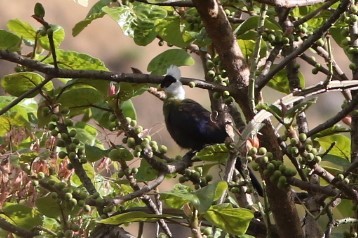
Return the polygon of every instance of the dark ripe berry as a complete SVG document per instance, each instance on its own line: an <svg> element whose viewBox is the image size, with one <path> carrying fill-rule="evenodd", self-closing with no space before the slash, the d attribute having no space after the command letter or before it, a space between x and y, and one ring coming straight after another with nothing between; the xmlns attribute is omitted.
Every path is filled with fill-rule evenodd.
<svg viewBox="0 0 358 238"><path fill-rule="evenodd" d="M77 158L77 154L74 152L70 152L69 155L68 154L69 159L73 160Z"/></svg>
<svg viewBox="0 0 358 238"><path fill-rule="evenodd" d="M52 123L50 123L49 125L48 123L48 128L49 130L53 130L56 129L56 124Z"/></svg>
<svg viewBox="0 0 358 238"><path fill-rule="evenodd" d="M51 135L55 137L60 133L55 129L54 128L51 132Z"/></svg>
<svg viewBox="0 0 358 238"><path fill-rule="evenodd" d="M71 119L67 118L66 119L65 117L64 122L65 125L71 127L69 126L73 126L73 121Z"/></svg>
<svg viewBox="0 0 358 238"><path fill-rule="evenodd" d="M69 133L70 138L71 137L75 137L77 133L78 132L74 129L72 129Z"/></svg>
<svg viewBox="0 0 358 238"><path fill-rule="evenodd" d="M64 140L60 139L58 139L56 143L56 146L61 147L65 147L66 144Z"/></svg>
<svg viewBox="0 0 358 238"><path fill-rule="evenodd" d="M60 159L64 159L67 155L68 154L64 151L60 151L58 154L58 156Z"/></svg>
<svg viewBox="0 0 358 238"><path fill-rule="evenodd" d="M52 114L50 118L51 121L54 122L58 122L59 121L59 117L55 114Z"/></svg>

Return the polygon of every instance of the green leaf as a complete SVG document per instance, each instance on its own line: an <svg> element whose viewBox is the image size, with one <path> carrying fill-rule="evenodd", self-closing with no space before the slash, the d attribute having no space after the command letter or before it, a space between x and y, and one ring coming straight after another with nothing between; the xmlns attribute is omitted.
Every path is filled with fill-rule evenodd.
<svg viewBox="0 0 358 238"><path fill-rule="evenodd" d="M287 71L286 69L282 69L271 79L267 85L272 88L280 92L287 94L291 93L287 76ZM305 82L304 77L301 72L298 72L299 83L299 87L302 88L306 87L305 86Z"/></svg>
<svg viewBox="0 0 358 238"><path fill-rule="evenodd" d="M76 137L81 143L89 145L94 145L96 141L96 138L98 134L97 129L91 125L84 122L77 122L75 126L77 133L76 132Z"/></svg>
<svg viewBox="0 0 358 238"><path fill-rule="evenodd" d="M7 50L12 52L20 50L21 42L21 38L14 34L10 32L4 30L0 30L0 50Z"/></svg>
<svg viewBox="0 0 358 238"><path fill-rule="evenodd" d="M136 110L135 109L134 105L131 100L128 100L121 103L121 107L120 107L123 112L124 116L126 117L130 117L131 119L136 120L137 118Z"/></svg>
<svg viewBox="0 0 358 238"><path fill-rule="evenodd" d="M228 151L226 146L224 145L226 144L217 144L215 145L211 145L207 146L198 152L196 153L195 158L199 159L203 161L216 161L219 163L225 162L227 160L228 156Z"/></svg>
<svg viewBox="0 0 358 238"><path fill-rule="evenodd" d="M14 96L20 96L24 93L34 88L38 85L41 84L44 79L42 76L36 73L28 72L20 72L22 73L18 73L10 74L5 76L1 79L1 85L4 89L5 91ZM53 90L53 86L52 82L48 82L43 88L42 86L42 90L49 91ZM26 97L30 98L35 96L40 92L35 92L28 96Z"/></svg>
<svg viewBox="0 0 358 238"><path fill-rule="evenodd" d="M147 70L157 75L161 75L165 74L167 69L170 65L185 66L193 65L195 62L193 58L184 50L180 49L170 49L158 55L154 58L152 59L148 65Z"/></svg>
<svg viewBox="0 0 358 238"><path fill-rule="evenodd" d="M72 31L72 36L74 37L78 35L83 30L93 21L97 19L101 18L106 14L102 12L98 13L95 13L87 17L83 20L77 23L76 24L73 28Z"/></svg>
<svg viewBox="0 0 358 238"><path fill-rule="evenodd" d="M161 199L170 207L177 209L182 209L183 205L188 203L195 204L199 204L199 198L194 194L192 192L189 187L186 186L181 184L175 184L174 189L168 192L162 192L161 195Z"/></svg>
<svg viewBox="0 0 358 238"><path fill-rule="evenodd" d="M12 129L18 127L27 128L30 126L29 121L29 114L35 114L37 109L37 104L33 104L36 103L31 99L25 99L9 110L4 114L0 116L0 136L4 135ZM0 96L0 108L4 108L6 106L15 99L15 97L7 96Z"/></svg>
<svg viewBox="0 0 358 238"><path fill-rule="evenodd" d="M103 158L103 157L108 156L108 150L104 150L97 147L98 146L93 146L85 144L85 149L86 159L90 162L95 162Z"/></svg>
<svg viewBox="0 0 358 238"><path fill-rule="evenodd" d="M215 183L205 186L205 187L198 190L193 193L198 197L199 201L199 202L196 207L197 207L199 214L202 214L206 212L213 203L214 202L218 200L227 189L228 187L227 183L224 181L220 181Z"/></svg>
<svg viewBox="0 0 358 238"><path fill-rule="evenodd" d="M76 36L95 19L102 18L105 14L102 10L102 8L108 5L111 1L112 0L100 0L92 6L85 19L77 23L72 30L72 35L75 36Z"/></svg>
<svg viewBox="0 0 358 238"><path fill-rule="evenodd" d="M160 37L162 39L168 43L169 44L182 48L186 47L188 44L188 42L184 42L182 34L180 19L177 15L172 17L163 19L156 27L156 31Z"/></svg>
<svg viewBox="0 0 358 238"><path fill-rule="evenodd" d="M34 8L34 12L35 16L40 17L38 18L43 18L45 15L45 10L42 4L40 3L36 3Z"/></svg>
<svg viewBox="0 0 358 238"><path fill-rule="evenodd" d="M154 179L158 176L158 171L154 169L153 168L146 160L142 159L140 165L138 169L138 171L135 175L135 177L139 182L143 182L150 181Z"/></svg>
<svg viewBox="0 0 358 238"><path fill-rule="evenodd" d="M62 209L60 205L58 200L51 197L51 195L49 195L47 196L41 197L36 200L36 207L38 208L39 212L48 217L53 218L57 218L61 215Z"/></svg>
<svg viewBox="0 0 358 238"><path fill-rule="evenodd" d="M39 212L35 209L26 206L21 204L13 203L6 203L2 208L2 213L5 215L0 215L9 222L19 227L26 229L33 229L33 227L42 225L42 217Z"/></svg>
<svg viewBox="0 0 358 238"><path fill-rule="evenodd" d="M58 102L62 104L64 106L70 108L80 107L94 105L98 102L104 100L103 95L95 88L91 86L82 84L76 84L66 89L63 92L60 96L58 100Z"/></svg>
<svg viewBox="0 0 358 238"><path fill-rule="evenodd" d="M347 137L343 135L342 135L334 134L336 135L332 135L319 138L318 140L321 146L326 150L334 143L334 144L333 148L329 151L329 154L332 155L343 158L345 159L350 158L351 152L351 140Z"/></svg>
<svg viewBox="0 0 358 238"><path fill-rule="evenodd" d="M122 102L127 101L127 100L139 95L140 95L148 90L148 85L143 84L129 83L123 82L119 84L120 91L119 92L119 100ZM129 106L129 101L128 104L123 107Z"/></svg>
<svg viewBox="0 0 358 238"><path fill-rule="evenodd" d="M207 220L213 225L218 227L231 234L236 235L242 235L246 233L248 227L250 222L254 218L253 214L250 210L242 208L232 208L231 205L225 204L215 205L208 210L204 216L206 220Z"/></svg>
<svg viewBox="0 0 358 238"><path fill-rule="evenodd" d="M350 161L345 158L334 155L328 154L329 155L325 155L322 159L322 161L320 164L321 166L331 173L335 175L341 173L351 165Z"/></svg>
<svg viewBox="0 0 358 238"><path fill-rule="evenodd" d="M86 70L101 70L108 71L108 70L102 61L98 59L88 55L72 51L56 50L58 65L61 68L67 69ZM49 57L42 62L49 64L53 64L53 60L52 57Z"/></svg>
<svg viewBox="0 0 358 238"><path fill-rule="evenodd" d="M94 169L90 163L86 163L81 166L84 168L84 169L88 177L93 181L94 177L95 177L95 173ZM75 172L71 178L71 182L75 184L77 186L83 185L82 184L82 183L80 179L76 173Z"/></svg>
<svg viewBox="0 0 358 238"><path fill-rule="evenodd" d="M22 21L18 19L12 19L14 20L10 20L7 24L7 28L12 32L21 38L31 41L34 41L36 36L36 31L31 25L26 22Z"/></svg>
<svg viewBox="0 0 358 238"><path fill-rule="evenodd" d="M127 35L133 38L135 43L139 45L144 46L150 43L155 39L157 34L155 28L158 22L159 22L167 16L167 11L162 7L154 5L149 5L141 3L135 2L134 3L125 5L118 7L103 7L102 10L110 16L114 20L118 23L125 35Z"/></svg>
<svg viewBox="0 0 358 238"><path fill-rule="evenodd" d="M256 31L260 18L259 16L251 16L251 17L247 19L242 23L235 29L234 33L239 37L249 31L252 30ZM266 18L264 24L265 28L277 31L281 31L281 27L277 24L275 20L271 20L270 18Z"/></svg>
<svg viewBox="0 0 358 238"><path fill-rule="evenodd" d="M98 221L98 223L106 224L111 225L118 225L126 223L137 222L151 222L156 221L160 219L177 218L179 219L183 217L164 214L160 215L153 214L149 214L144 212L138 211L134 211L132 212L128 212L120 214Z"/></svg>
<svg viewBox="0 0 358 238"><path fill-rule="evenodd" d="M61 26L57 25L51 25L51 29L53 33L53 39L55 48L58 48L63 41L65 37L65 32L63 28ZM48 37L46 34L45 36L43 36L39 37L39 44L45 49L49 51L51 50L51 49ZM56 51L56 56L57 54L57 49ZM51 58L53 57L48 57Z"/></svg>

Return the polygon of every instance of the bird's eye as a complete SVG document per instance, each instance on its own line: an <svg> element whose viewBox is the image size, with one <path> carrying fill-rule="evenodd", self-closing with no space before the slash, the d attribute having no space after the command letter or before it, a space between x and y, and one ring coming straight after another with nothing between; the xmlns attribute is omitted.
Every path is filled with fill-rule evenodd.
<svg viewBox="0 0 358 238"><path fill-rule="evenodd" d="M176 80L173 76L169 75L166 75L160 85L162 89L163 88L168 88L171 84L176 82Z"/></svg>

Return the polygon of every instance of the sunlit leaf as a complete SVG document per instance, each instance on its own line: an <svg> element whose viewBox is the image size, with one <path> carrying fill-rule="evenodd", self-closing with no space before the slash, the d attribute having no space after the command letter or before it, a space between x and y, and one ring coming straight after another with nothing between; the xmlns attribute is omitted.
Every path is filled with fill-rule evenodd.
<svg viewBox="0 0 358 238"><path fill-rule="evenodd" d="M154 169L153 168L146 160L142 159L141 162L140 167L139 165L138 171L135 175L136 179L141 182L146 181L150 181L156 178L158 174L158 171Z"/></svg>
<svg viewBox="0 0 358 238"><path fill-rule="evenodd" d="M207 146L198 152L196 153L195 158L205 161L216 161L219 163L224 162L227 160L228 156L228 150L225 144L218 144L214 145L211 145Z"/></svg>
<svg viewBox="0 0 358 238"><path fill-rule="evenodd" d="M20 49L21 42L21 38L14 34L10 32L4 30L0 30L0 50L17 51Z"/></svg>
<svg viewBox="0 0 358 238"><path fill-rule="evenodd" d="M132 212L127 212L120 214L98 221L98 223L106 224L111 225L119 225L124 223L137 222L149 222L156 221L160 219L171 218L171 219L176 218L180 219L182 217L164 214L161 215L151 214L139 211L134 211Z"/></svg>
<svg viewBox="0 0 358 238"><path fill-rule="evenodd" d="M180 49L170 49L168 50L163 52L152 59L148 65L148 66L147 70L157 75L163 75L166 71L167 68L171 65L182 66L186 66L193 65L195 62L193 58L184 50Z"/></svg>
<svg viewBox="0 0 358 238"><path fill-rule="evenodd" d="M5 219L9 222L19 227L26 229L32 229L33 227L42 225L42 217L38 211L37 210L21 204L13 203L6 203L2 208L2 214L0 216Z"/></svg>
<svg viewBox="0 0 358 238"><path fill-rule="evenodd" d="M7 93L8 93L14 96L20 96L24 93L34 88L40 84L44 81L44 78L40 75L36 73L30 72L21 72L19 73L15 73L4 76L1 80L1 85ZM53 89L53 85L51 81L47 83L41 88L41 89L45 91L50 91ZM40 92L38 91L37 91L26 97L30 98L35 96Z"/></svg>
<svg viewBox="0 0 358 238"><path fill-rule="evenodd" d="M236 235L241 235L246 233L248 227L250 222L254 216L250 210L242 208L234 208L227 204L222 204L220 205L214 205L208 210L204 216L211 224L218 227L231 234Z"/></svg>

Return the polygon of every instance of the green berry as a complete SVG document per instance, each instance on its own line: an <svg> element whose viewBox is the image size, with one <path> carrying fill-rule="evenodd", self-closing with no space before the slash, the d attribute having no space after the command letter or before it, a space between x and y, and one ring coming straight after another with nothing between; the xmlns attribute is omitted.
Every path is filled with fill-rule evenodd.
<svg viewBox="0 0 358 238"><path fill-rule="evenodd" d="M60 159L64 159L67 155L68 154L64 151L60 151L58 154L58 156Z"/></svg>

